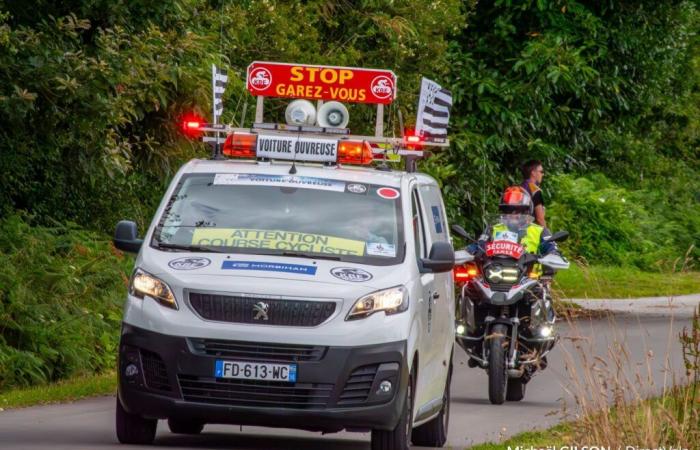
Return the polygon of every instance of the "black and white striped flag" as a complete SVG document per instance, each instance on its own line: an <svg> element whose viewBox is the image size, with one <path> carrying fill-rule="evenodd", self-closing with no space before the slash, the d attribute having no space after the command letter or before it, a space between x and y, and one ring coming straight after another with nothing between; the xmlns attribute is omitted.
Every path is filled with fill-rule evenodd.
<svg viewBox="0 0 700 450"><path fill-rule="evenodd" d="M227 70L218 68L212 63L212 77L213 99L213 123L218 125L218 121L223 112L223 103L222 99L228 82Z"/></svg>
<svg viewBox="0 0 700 450"><path fill-rule="evenodd" d="M447 142L447 131L449 119L449 112L452 105L452 96L450 92L431 80L423 78L422 82L415 129L416 133L421 136L425 142L429 142L442 143Z"/></svg>

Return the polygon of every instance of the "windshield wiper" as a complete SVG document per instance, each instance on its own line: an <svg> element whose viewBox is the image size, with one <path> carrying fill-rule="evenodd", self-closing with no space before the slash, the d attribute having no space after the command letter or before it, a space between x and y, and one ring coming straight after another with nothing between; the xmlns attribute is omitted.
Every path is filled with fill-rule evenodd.
<svg viewBox="0 0 700 450"><path fill-rule="evenodd" d="M187 251L200 252L223 253L223 252L214 249L210 247L198 246L184 245L169 243L163 243L157 242L157 248L161 249L161 248L165 249L182 250Z"/></svg>
<svg viewBox="0 0 700 450"><path fill-rule="evenodd" d="M339 261L342 259L338 256L330 255L319 255L300 252L295 252L286 251L282 252L282 256L301 257L312 259L323 259L330 260Z"/></svg>

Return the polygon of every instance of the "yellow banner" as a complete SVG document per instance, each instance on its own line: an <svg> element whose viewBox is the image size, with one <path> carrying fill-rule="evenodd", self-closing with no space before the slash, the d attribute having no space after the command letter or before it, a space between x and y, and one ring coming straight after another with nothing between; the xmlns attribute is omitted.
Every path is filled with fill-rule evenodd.
<svg viewBox="0 0 700 450"><path fill-rule="evenodd" d="M365 247L365 242L329 236L297 232L270 230L223 228L196 228L193 234L192 245L268 249L274 249L286 251L292 251L363 256Z"/></svg>

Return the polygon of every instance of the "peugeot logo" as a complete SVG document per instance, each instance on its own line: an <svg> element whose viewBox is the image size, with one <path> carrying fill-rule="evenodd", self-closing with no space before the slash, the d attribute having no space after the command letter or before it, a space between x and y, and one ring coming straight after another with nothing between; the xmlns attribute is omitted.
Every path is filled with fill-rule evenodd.
<svg viewBox="0 0 700 450"><path fill-rule="evenodd" d="M255 320L261 320L266 321L268 320L268 316L269 304L265 302L260 301L255 303L253 307L253 311L255 314L253 318Z"/></svg>

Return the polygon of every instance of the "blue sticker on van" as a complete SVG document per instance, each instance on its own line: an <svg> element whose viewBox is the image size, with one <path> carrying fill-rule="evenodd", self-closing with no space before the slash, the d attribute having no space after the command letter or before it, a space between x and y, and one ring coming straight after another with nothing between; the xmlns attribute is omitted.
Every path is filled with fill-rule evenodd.
<svg viewBox="0 0 700 450"><path fill-rule="evenodd" d="M440 234L444 231L443 230L441 215L439 208L440 207L434 206L431 207L436 233Z"/></svg>
<svg viewBox="0 0 700 450"><path fill-rule="evenodd" d="M311 275L316 275L317 266L314 266L268 262L244 261L224 261L221 268L224 270L249 270L264 271L281 272Z"/></svg>

